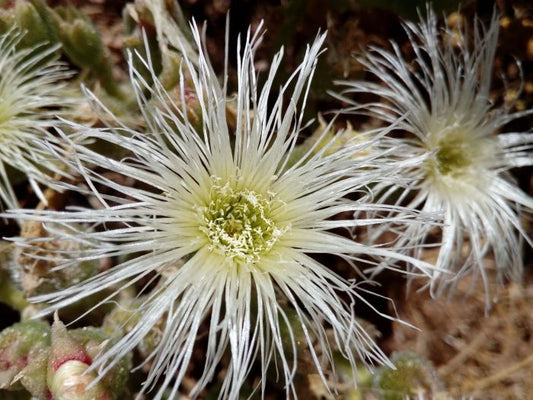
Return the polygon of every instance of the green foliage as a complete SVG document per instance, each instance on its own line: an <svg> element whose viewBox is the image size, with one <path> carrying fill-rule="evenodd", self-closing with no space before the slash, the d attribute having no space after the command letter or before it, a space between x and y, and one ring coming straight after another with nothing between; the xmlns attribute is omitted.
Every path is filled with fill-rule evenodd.
<svg viewBox="0 0 533 400"><path fill-rule="evenodd" d="M442 384L432 363L422 356L410 351L394 353L391 357L391 362L395 365L396 369L391 369L386 367L382 367L376 372L373 383L373 387L377 392L382 394L384 400L401 400L420 393L427 395L442 390Z"/></svg>

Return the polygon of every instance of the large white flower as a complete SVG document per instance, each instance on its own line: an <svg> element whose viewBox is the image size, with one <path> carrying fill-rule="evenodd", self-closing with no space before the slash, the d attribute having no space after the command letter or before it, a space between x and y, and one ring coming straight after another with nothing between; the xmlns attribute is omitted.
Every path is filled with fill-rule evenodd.
<svg viewBox="0 0 533 400"><path fill-rule="evenodd" d="M263 378L273 360L286 386L287 395L292 395L299 347L294 329L301 331L317 369L325 381L324 367L334 372L333 349L337 349L355 369L356 361L391 364L355 318L357 302L362 303L352 280L343 278L310 256L325 253L341 257L354 265L360 259L376 257L380 263L385 260L417 262L409 257L378 247L370 247L330 232L334 228L374 225L380 220L330 219L341 213L376 208L359 200L347 200L345 194L365 190L382 172L377 158L360 156L354 166L353 156L365 150L362 144L331 152L329 144L311 149L304 158L289 166L288 162L302 126L297 104L304 106L324 34L307 49L303 61L275 98L271 90L283 53L276 54L260 88L254 66L254 52L261 36L249 34L238 52L237 98L229 101L237 106L235 132L228 130L226 80L221 86L207 58L197 28L193 29L199 58L191 61L184 50L183 68L192 83L187 89L182 76L179 101L170 97L153 74L150 85L131 67L131 79L148 127L144 133L123 126L106 129L77 129L76 135L85 141L93 139L127 150L130 156L116 160L73 142L65 152L50 146L64 160L71 149L75 154L71 166L84 176L91 190L86 193L98 199L102 208L59 212L20 210L11 212L13 217L42 220L53 234L80 243L79 250L65 249L64 253L73 259L61 267L83 260L120 256L120 264L59 292L38 296L33 300L51 303L50 312L109 287L116 293L156 274L158 282L136 311L138 322L133 329L95 360L91 367L103 374L164 319L162 338L149 358L150 371L144 390L158 386L154 399L176 398L200 336L205 342L205 366L190 395L195 396L213 379L223 356L229 354L219 397L236 399L256 358ZM201 111L201 123L189 121L186 96L195 96ZM50 238L20 239L18 244L30 247L28 254ZM104 171L114 171L129 179L118 181ZM80 227L80 223L94 226L90 231ZM133 188L125 183L129 181L138 182Z"/></svg>
<svg viewBox="0 0 533 400"><path fill-rule="evenodd" d="M55 116L59 108L72 103L72 100L64 97L64 79L71 75L62 63L55 61L53 55L57 50L57 46L38 45L31 48L16 49L23 34L14 29L0 37L0 198L9 207L18 207L18 202L6 167L10 166L25 174L35 193L44 201L44 197L37 183L46 181L50 171L58 171L57 160L50 160L38 144L48 133L48 129L56 125L58 120Z"/></svg>
<svg viewBox="0 0 533 400"><path fill-rule="evenodd" d="M454 287L456 280L469 273L482 278L487 289L489 285L483 258L492 253L499 279L506 276L519 280L522 272L521 242L523 237L531 246L531 240L521 226L520 218L523 207L533 209L533 200L519 189L508 171L512 168L533 164L532 154L533 134L509 132L498 134L499 129L516 118L528 115L533 111L511 113L507 108L493 106L489 96L493 63L498 37L499 21L495 14L487 30L478 20L474 25L474 39L471 43L465 30L448 28L439 30L435 16L429 9L427 19L417 24L406 22L405 27L415 59L410 62L404 58L399 47L393 42L391 51L375 47L360 61L380 82L361 81L341 83L348 86L346 93L374 93L382 98L378 103L358 104L344 97L353 107L346 110L371 116L390 124L396 124L404 133L398 137L388 137L382 141L381 148L396 148L398 159L427 155L427 161L404 168L403 175L410 178L414 184L407 187L394 184L383 185L382 199L430 212L443 211L442 243L431 285L437 294ZM419 257L430 230L419 226L411 226L399 240L399 245L418 248ZM441 274L446 269L452 274Z"/></svg>

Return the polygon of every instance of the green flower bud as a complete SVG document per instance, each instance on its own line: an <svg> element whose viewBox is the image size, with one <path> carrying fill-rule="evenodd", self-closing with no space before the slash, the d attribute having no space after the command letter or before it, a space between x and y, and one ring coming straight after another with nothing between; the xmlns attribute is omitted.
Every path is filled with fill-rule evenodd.
<svg viewBox="0 0 533 400"><path fill-rule="evenodd" d="M97 376L95 372L86 372L90 365L77 360L69 360L62 364L54 373L49 381L49 389L54 398L61 400L109 400L110 396L100 382L94 385L90 385Z"/></svg>
<svg viewBox="0 0 533 400"><path fill-rule="evenodd" d="M73 63L83 68L93 69L98 72L103 68L104 60L104 46L100 37L94 26L91 22L84 19L77 19L73 21L60 22L59 27L59 33L65 51Z"/></svg>
<svg viewBox="0 0 533 400"><path fill-rule="evenodd" d="M44 43L53 44L49 42L54 39L49 34L49 27L33 5L25 1L18 0L16 4L14 12L16 24L21 31L25 33L19 44L22 47L29 47Z"/></svg>
<svg viewBox="0 0 533 400"><path fill-rule="evenodd" d="M0 389L16 390L25 389L35 397L39 398L43 398L46 392L46 381L45 379L46 367L50 342L50 327L47 323L37 320L32 320L15 324L3 330L0 334Z"/></svg>
<svg viewBox="0 0 533 400"><path fill-rule="evenodd" d="M73 63L77 65L81 68L89 70L94 73L108 93L116 97L122 98L123 96L121 91L113 77L111 61L100 34L97 29L87 17L74 7L57 7L52 14L59 38L63 46L64 51Z"/></svg>
<svg viewBox="0 0 533 400"><path fill-rule="evenodd" d="M24 369L19 373L17 377L20 378L20 382L26 391L30 393L34 399L48 399L48 388L46 383L48 356L49 358L50 351L49 347L43 348L35 347L29 352L28 363ZM49 331L49 327L47 324L48 329Z"/></svg>
<svg viewBox="0 0 533 400"><path fill-rule="evenodd" d="M124 391L125 383L128 377L131 366L131 356L125 357L118 362L105 376L99 377L96 371L89 370L93 360L110 342L110 337L97 328L85 328L69 331L65 327L62 322L58 320L56 316L52 329L52 347L48 362L47 381L50 392L58 400L109 400L118 399Z"/></svg>
<svg viewBox="0 0 533 400"><path fill-rule="evenodd" d="M396 366L395 370L384 367L380 368L374 377L373 387L383 394L385 400L401 400L416 395L422 394L424 398L430 398L438 392L443 390L443 384L439 378L435 369L431 362L423 357L415 353L407 351L403 352L393 353L391 357L391 362Z"/></svg>
<svg viewBox="0 0 533 400"><path fill-rule="evenodd" d="M55 23L53 15L54 15L54 11L48 6L45 0L28 0L28 2L32 4L42 20L47 31L47 37L46 41L53 43L57 43L59 40Z"/></svg>

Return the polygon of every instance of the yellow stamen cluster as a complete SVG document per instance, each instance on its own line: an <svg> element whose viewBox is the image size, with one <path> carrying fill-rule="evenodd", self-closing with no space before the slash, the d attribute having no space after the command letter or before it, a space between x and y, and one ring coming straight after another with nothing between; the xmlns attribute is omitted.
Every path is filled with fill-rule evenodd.
<svg viewBox="0 0 533 400"><path fill-rule="evenodd" d="M438 149L436 153L436 157L437 167L440 173L444 175L451 175L460 174L465 168L469 167L472 161L471 152L472 154L473 149L468 149L468 144L458 138L453 138L450 140L441 140L438 146Z"/></svg>
<svg viewBox="0 0 533 400"><path fill-rule="evenodd" d="M209 250L216 252L235 262L248 264L255 262L272 248L286 229L280 229L273 216L274 208L282 202L274 198L273 194L264 195L245 188L239 189L228 183L222 186L214 184L211 189L211 197L209 203L203 207L199 207L199 211L201 222L199 230L207 237L210 244Z"/></svg>

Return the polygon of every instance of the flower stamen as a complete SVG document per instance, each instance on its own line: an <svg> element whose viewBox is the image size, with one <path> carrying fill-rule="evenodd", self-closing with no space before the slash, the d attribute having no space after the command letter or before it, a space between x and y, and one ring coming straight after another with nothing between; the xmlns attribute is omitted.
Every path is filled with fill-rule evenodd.
<svg viewBox="0 0 533 400"><path fill-rule="evenodd" d="M443 140L439 143L436 155L437 168L442 175L453 175L459 173L472 164L472 157L469 157L468 150L466 147L464 142L458 138L454 138L451 140Z"/></svg>
<svg viewBox="0 0 533 400"><path fill-rule="evenodd" d="M227 182L224 186L214 184L211 189L211 197L209 202L206 206L197 208L201 222L199 229L207 238L209 242L209 250L220 254L234 261L242 263L252 263L258 261L260 256L268 252L288 228L280 228L273 217L273 210L280 201L271 194L266 196L246 188L240 189L235 188Z"/></svg>

